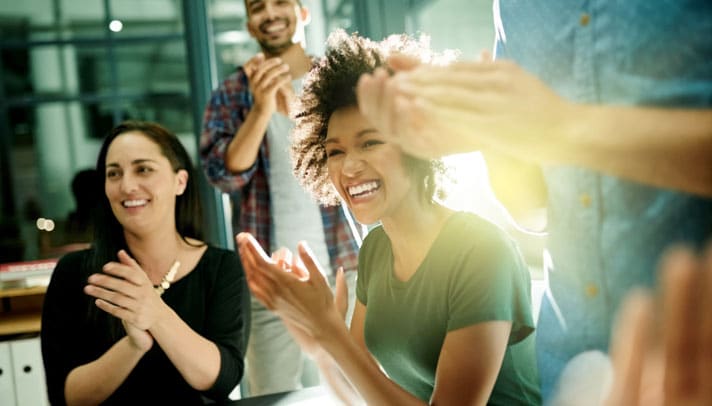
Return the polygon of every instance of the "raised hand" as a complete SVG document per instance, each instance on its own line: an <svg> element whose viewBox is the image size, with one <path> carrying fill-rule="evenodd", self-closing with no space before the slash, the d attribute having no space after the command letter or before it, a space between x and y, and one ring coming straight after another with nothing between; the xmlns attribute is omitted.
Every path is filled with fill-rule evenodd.
<svg viewBox="0 0 712 406"><path fill-rule="evenodd" d="M253 108L267 114L271 114L277 111L284 113L288 113L288 107L294 95L291 89L291 76L289 73L289 66L279 58L273 58L265 59L264 54L258 53L255 57L251 58L243 67L248 78L249 87L254 99L254 103Z"/></svg>
<svg viewBox="0 0 712 406"><path fill-rule="evenodd" d="M283 259L271 259L262 249L257 241L249 233L239 233L236 238L249 286L254 296L270 309L311 337L318 339L325 329L333 323L343 324L343 319L334 303L334 296L313 255L305 243L301 242L298 248L299 258L292 258L292 262L287 268Z"/></svg>
<svg viewBox="0 0 712 406"><path fill-rule="evenodd" d="M675 249L665 257L661 270L661 291L656 298L644 292L633 293L625 304L612 339L611 353L614 371L614 379L611 392L607 402L608 406L637 405L666 405L699 406L712 404L712 331L712 312L708 311L712 305L712 246L702 258L685 249Z"/></svg>
<svg viewBox="0 0 712 406"><path fill-rule="evenodd" d="M401 145L404 150L414 155L428 158L489 148L515 156L521 159L548 162L564 160L571 121L576 119L575 105L563 99L537 78L510 61L503 60L493 61L488 56L477 62L461 62L446 66L418 65L401 58L390 66L401 71L390 77L383 68L361 78L357 90L360 110L382 133Z"/></svg>
<svg viewBox="0 0 712 406"><path fill-rule="evenodd" d="M84 289L85 293L96 298L95 303L102 310L122 320L127 333L134 344L139 348L149 348L153 341L148 330L161 318L167 307L160 297L154 290L153 286L146 274L136 261L123 250L118 253L119 262L110 262L104 265L103 269L104 273L94 274L89 277L88 284Z"/></svg>

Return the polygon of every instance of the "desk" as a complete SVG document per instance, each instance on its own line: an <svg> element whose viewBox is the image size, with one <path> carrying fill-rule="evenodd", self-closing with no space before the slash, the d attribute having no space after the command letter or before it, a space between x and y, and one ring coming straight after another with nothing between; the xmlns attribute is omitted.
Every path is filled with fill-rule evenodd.
<svg viewBox="0 0 712 406"><path fill-rule="evenodd" d="M260 396L246 398L226 403L230 406L270 406L274 405L278 406L295 405L303 406L312 405L339 405L343 403L334 397L327 388L320 386L316 386L289 392L280 393Z"/></svg>

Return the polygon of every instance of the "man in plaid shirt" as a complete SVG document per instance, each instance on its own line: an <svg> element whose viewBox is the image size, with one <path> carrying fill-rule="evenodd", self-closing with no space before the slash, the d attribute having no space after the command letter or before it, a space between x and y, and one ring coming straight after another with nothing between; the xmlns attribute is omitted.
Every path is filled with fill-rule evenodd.
<svg viewBox="0 0 712 406"><path fill-rule="evenodd" d="M308 10L297 0L246 0L248 32L259 42L262 51L225 79L213 93L205 111L200 150L202 165L210 182L224 192L229 193L234 203L233 230L252 233L266 251L272 252L283 246L295 250L297 240L307 240L330 278L340 266L344 269L350 284L355 280L360 239L359 230L343 206L321 207L301 188L293 174L289 152L289 134L293 126L288 110L295 91L301 89L301 79L314 63L304 50L304 26L309 20ZM253 299L251 332L247 353L247 377L250 396L298 389L304 380L308 384L317 382L318 377L302 377L303 355L277 316Z"/></svg>

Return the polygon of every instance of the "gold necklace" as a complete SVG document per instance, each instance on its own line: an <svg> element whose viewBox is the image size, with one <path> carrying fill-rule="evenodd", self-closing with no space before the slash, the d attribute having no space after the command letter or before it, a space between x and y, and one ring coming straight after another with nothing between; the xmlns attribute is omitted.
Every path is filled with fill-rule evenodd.
<svg viewBox="0 0 712 406"><path fill-rule="evenodd" d="M169 270L163 277L159 285L155 286L154 287L155 292L160 296L169 288L171 284L174 280L178 270L180 266L180 263L177 259L173 264Z"/></svg>

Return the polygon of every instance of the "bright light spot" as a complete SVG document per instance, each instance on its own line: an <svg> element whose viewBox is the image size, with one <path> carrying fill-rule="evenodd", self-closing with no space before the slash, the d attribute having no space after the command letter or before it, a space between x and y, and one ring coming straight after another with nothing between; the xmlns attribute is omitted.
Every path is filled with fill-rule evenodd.
<svg viewBox="0 0 712 406"><path fill-rule="evenodd" d="M55 223L53 220L49 219L42 218L38 218L36 221L36 225L37 229L44 231L50 232L54 230L55 228Z"/></svg>
<svg viewBox="0 0 712 406"><path fill-rule="evenodd" d="M123 26L122 22L118 20L112 20L109 25L109 29L113 32L119 32L122 30Z"/></svg>

